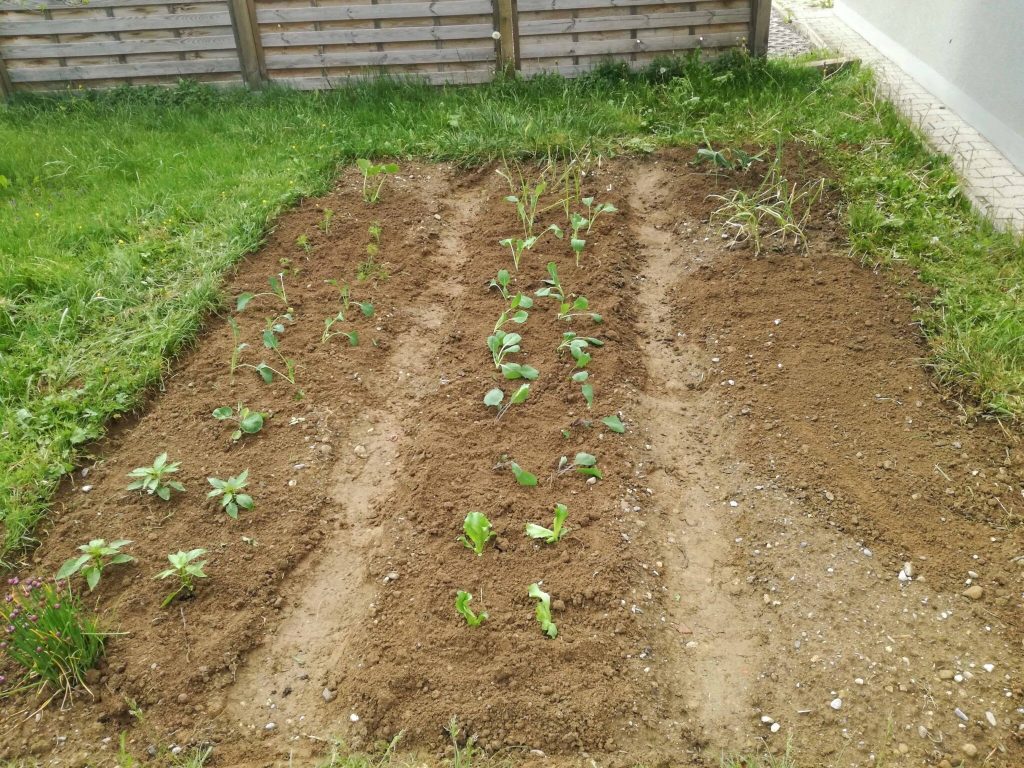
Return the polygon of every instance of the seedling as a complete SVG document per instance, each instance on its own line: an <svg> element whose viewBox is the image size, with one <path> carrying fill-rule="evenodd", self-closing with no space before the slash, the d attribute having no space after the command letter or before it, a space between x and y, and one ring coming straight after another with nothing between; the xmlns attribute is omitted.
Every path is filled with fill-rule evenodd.
<svg viewBox="0 0 1024 768"><path fill-rule="evenodd" d="M557 627L552 620L551 613L551 602L549 594L541 590L539 583L534 583L529 586L528 596L539 601L535 608L535 616L543 632L550 638L555 638L557 635Z"/></svg>
<svg viewBox="0 0 1024 768"><path fill-rule="evenodd" d="M117 540L109 542L103 539L95 539L77 548L82 554L65 561L55 576L55 580L62 581L68 579L76 573L82 573L91 592L98 584L104 569L109 566L135 561L133 557L119 550L133 542L129 540Z"/></svg>
<svg viewBox="0 0 1024 768"><path fill-rule="evenodd" d="M625 432L625 427L618 415L612 415L602 419L601 422L613 432L621 434Z"/></svg>
<svg viewBox="0 0 1024 768"><path fill-rule="evenodd" d="M286 308L286 314L291 312L284 284L284 273L283 272L275 276L268 277L268 281L271 291L258 293L244 292L237 297L236 304L236 310L241 312L255 299L266 296L276 296Z"/></svg>
<svg viewBox="0 0 1024 768"><path fill-rule="evenodd" d="M539 371L531 366L517 363L502 363L500 368L505 379L509 380L524 379L531 381L536 380L539 375Z"/></svg>
<svg viewBox="0 0 1024 768"><path fill-rule="evenodd" d="M511 295L509 288L511 281L511 276L507 269L502 269L497 272L496 277L489 282L488 287L497 289L503 298L507 301L511 300Z"/></svg>
<svg viewBox="0 0 1024 768"><path fill-rule="evenodd" d="M579 452L575 456L571 464L566 456L562 456L559 461L558 470L559 474L563 474L574 471L583 475L603 479L603 473L597 466L597 460L595 456L589 453Z"/></svg>
<svg viewBox="0 0 1024 768"><path fill-rule="evenodd" d="M587 217L588 221L585 233L589 233L597 219L601 214L618 212L618 210L612 203L599 203L595 204L595 197L587 197L580 200L587 209Z"/></svg>
<svg viewBox="0 0 1024 768"><path fill-rule="evenodd" d="M240 357L242 352L247 349L249 345L241 340L241 332L237 322L233 317L228 317L228 323L232 333L232 351L229 364L231 377L233 380L236 369L240 366Z"/></svg>
<svg viewBox="0 0 1024 768"><path fill-rule="evenodd" d="M705 146L698 149L696 155L695 164L710 162L717 168L728 170L738 170L747 171L754 162L760 162L764 151L753 156L739 148L727 148L723 150L715 150L705 136Z"/></svg>
<svg viewBox="0 0 1024 768"><path fill-rule="evenodd" d="M477 614L468 606L473 598L472 594L460 590L457 594L455 602L455 607L458 613L465 619L467 624L471 627L478 627L489 618L486 610Z"/></svg>
<svg viewBox="0 0 1024 768"><path fill-rule="evenodd" d="M399 169L398 165L394 163L374 164L364 158L360 158L356 160L357 167L363 172L363 184L362 193L365 202L372 204L378 202L383 186L389 174L397 173ZM375 188L372 188L371 180L376 179L379 175L380 179Z"/></svg>
<svg viewBox="0 0 1024 768"><path fill-rule="evenodd" d="M351 289L349 285L334 279L324 281L328 284L334 287L339 293L339 299L342 304L342 313L347 313L352 306L357 306L364 317L372 317L374 313L374 307L372 303L368 301L363 302L355 301L351 295Z"/></svg>
<svg viewBox="0 0 1024 768"><path fill-rule="evenodd" d="M524 238L506 238L499 241L499 245L510 248L516 271L518 271L521 259L524 252L531 249L539 238L535 235Z"/></svg>
<svg viewBox="0 0 1024 768"><path fill-rule="evenodd" d="M500 369L504 360L509 355L521 351L520 346L522 339L521 334L503 331L503 326L510 322L521 325L529 318L528 312L521 308L522 304L519 299L523 299L527 302L525 306L532 306L532 300L520 294L513 299L509 307L499 316L492 333L487 339L487 346L492 354L492 360L496 368Z"/></svg>
<svg viewBox="0 0 1024 768"><path fill-rule="evenodd" d="M480 512L470 511L464 521L464 534L457 539L465 546L473 550L476 555L482 555L487 542L498 534L492 530L491 524L486 515Z"/></svg>
<svg viewBox="0 0 1024 768"><path fill-rule="evenodd" d="M329 233L330 228L335 212L329 208L325 208L323 211L322 218L319 224L321 229L325 234Z"/></svg>
<svg viewBox="0 0 1024 768"><path fill-rule="evenodd" d="M570 241L571 247L575 254L576 266L579 267L579 260L587 241L579 236L581 229L586 226L589 232L589 219L576 212L572 212L570 219L571 232Z"/></svg>
<svg viewBox="0 0 1024 768"><path fill-rule="evenodd" d="M518 216L523 226L524 237L529 238L533 235L533 230L540 199L547 187L547 183L542 179L535 184L526 181L521 171L517 169L518 180L514 182L506 164L505 171L499 170L498 174L508 181L512 193L504 198L508 202L514 205Z"/></svg>
<svg viewBox="0 0 1024 768"><path fill-rule="evenodd" d="M581 384L581 393L587 404L588 410L592 407L594 399L594 392L592 384L588 381L589 377L589 372L582 370L573 372L571 377L574 382Z"/></svg>
<svg viewBox="0 0 1024 768"><path fill-rule="evenodd" d="M522 384L516 391L505 405L501 405L504 399L504 392L498 388L494 388L487 392L483 399L484 404L490 407L496 407L498 410L496 419L500 419L511 406L523 403L528 399L530 388L530 384Z"/></svg>
<svg viewBox="0 0 1024 768"><path fill-rule="evenodd" d="M157 574L154 578L164 580L175 577L179 580L177 586L162 602L160 607L165 607L180 595L187 597L194 594L196 579L208 578L203 569L208 561L194 562L207 552L201 548L187 551L179 551L168 556L171 567Z"/></svg>
<svg viewBox="0 0 1024 768"><path fill-rule="evenodd" d="M376 261L380 246L381 226L377 221L369 226L368 231L370 239L366 246L366 259L358 265L356 275L358 280L362 282L372 279L386 280L388 276L387 268Z"/></svg>
<svg viewBox="0 0 1024 768"><path fill-rule="evenodd" d="M242 492L247 484L248 468L236 477L230 477L226 480L213 477L207 478L213 489L208 494L208 498L221 496L221 506L231 519L238 519L238 509L252 510L254 502L251 496Z"/></svg>
<svg viewBox="0 0 1024 768"><path fill-rule="evenodd" d="M264 360L255 366L241 366L254 368L264 381L268 383L272 382L275 374L284 378L294 385L296 381L295 376L296 366L293 360L285 357L280 348L279 337L284 331L284 326L279 322L279 318L267 318L262 336L263 344L266 349L275 353L284 368L284 372L270 366ZM291 319L290 315L285 315L289 320Z"/></svg>
<svg viewBox="0 0 1024 768"><path fill-rule="evenodd" d="M330 339L337 336L343 336L348 339L350 346L358 346L359 338L357 330L332 332L332 327L337 323L345 320L344 310L338 312L336 316L325 318L325 328L322 337L322 342L325 343Z"/></svg>
<svg viewBox="0 0 1024 768"><path fill-rule="evenodd" d="M311 246L307 234L300 234L296 239L296 245L304 250L307 256L311 253Z"/></svg>
<svg viewBox="0 0 1024 768"><path fill-rule="evenodd" d="M236 409L226 406L219 407L211 413L215 419L235 422L237 426L231 436L233 441L239 441L244 434L257 434L263 427L267 414L251 410L240 402Z"/></svg>
<svg viewBox="0 0 1024 768"><path fill-rule="evenodd" d="M603 318L600 314L587 311L589 307L589 301L585 296L579 295L571 302L564 300L561 302L557 317L560 320L570 320L579 316L589 317L594 323L599 324L603 322Z"/></svg>
<svg viewBox="0 0 1024 768"><path fill-rule="evenodd" d="M544 286L536 291L535 295L538 297L549 297L554 298L560 302L564 300L564 292L559 279L556 262L552 261L547 263L547 270L549 277L543 280Z"/></svg>
<svg viewBox="0 0 1024 768"><path fill-rule="evenodd" d="M562 539L569 529L563 526L568 516L568 509L566 505L560 503L556 503L552 528L549 529L539 525L531 523L526 524L525 533L530 538L542 540L548 543L556 543Z"/></svg>
<svg viewBox="0 0 1024 768"><path fill-rule="evenodd" d="M156 457L152 466L134 468L127 476L135 479L127 486L127 490L142 490L151 495L155 495L165 501L169 500L172 490L184 493L185 489L180 482L167 478L178 471L181 462L168 463L168 454L164 452Z"/></svg>
<svg viewBox="0 0 1024 768"><path fill-rule="evenodd" d="M564 350L568 350L572 356L575 362L575 367L582 369L586 367L591 360L591 354L587 351L591 346L598 347L603 346L603 341L594 337L588 337L580 336L574 332L565 332L563 335L563 340L556 350L561 354Z"/></svg>
<svg viewBox="0 0 1024 768"><path fill-rule="evenodd" d="M532 473L522 468L519 464L512 460L507 455L503 455L499 467L508 467L513 473L518 484L527 487L535 487L538 482L538 478Z"/></svg>

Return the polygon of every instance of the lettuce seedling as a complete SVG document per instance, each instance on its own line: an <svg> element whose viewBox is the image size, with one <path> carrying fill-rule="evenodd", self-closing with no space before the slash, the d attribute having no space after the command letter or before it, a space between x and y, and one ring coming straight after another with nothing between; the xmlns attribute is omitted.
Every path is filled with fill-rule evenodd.
<svg viewBox="0 0 1024 768"><path fill-rule="evenodd" d="M512 460L507 455L503 455L499 467L508 467L513 473L518 484L522 486L531 487L535 487L538 482L538 478L532 473L522 468L519 464Z"/></svg>
<svg viewBox="0 0 1024 768"><path fill-rule="evenodd" d="M583 475L595 477L599 479L603 479L603 474L597 466L597 460L595 456L591 454L583 452L579 452L575 456L571 464L565 455L560 458L558 470L560 474L573 471Z"/></svg>
<svg viewBox="0 0 1024 768"><path fill-rule="evenodd" d="M539 601L535 608L535 616L543 632L550 638L555 638L558 632L557 627L552 620L551 613L551 600L549 594L541 590L539 583L534 583L529 586L528 596Z"/></svg>
<svg viewBox="0 0 1024 768"><path fill-rule="evenodd" d="M485 395L483 399L484 404L489 407L493 407L498 408L497 419L500 419L511 406L525 402L528 398L530 390L530 384L522 384L516 391L505 405L501 405L504 398L504 392L498 388L491 389Z"/></svg>
<svg viewBox="0 0 1024 768"><path fill-rule="evenodd" d="M566 505L558 503L555 506L553 525L551 529L536 524L530 523L526 524L525 532L528 537L535 539L540 539L548 543L557 543L567 533L569 529L564 527L564 523L568 515L568 510Z"/></svg>
<svg viewBox="0 0 1024 768"><path fill-rule="evenodd" d="M469 604L473 598L472 594L460 590L457 594L455 602L455 607L458 613L465 619L467 624L471 627L478 627L489 618L486 611L483 611L478 614L474 613Z"/></svg>
<svg viewBox="0 0 1024 768"><path fill-rule="evenodd" d="M372 204L377 202L388 174L397 173L399 169L398 165L393 163L375 164L364 158L358 158L356 162L357 166L363 174L363 184L362 193L365 202ZM375 189L371 191L368 187L369 181L377 176L381 177Z"/></svg>
<svg viewBox="0 0 1024 768"><path fill-rule="evenodd" d="M237 427L232 434L232 441L238 441L245 434L257 434L263 427L267 414L251 410L240 402L235 410L227 406L218 407L212 414L215 419L235 422Z"/></svg>
<svg viewBox="0 0 1024 768"><path fill-rule="evenodd" d="M95 539L77 548L82 554L65 561L55 576L56 580L61 581L69 578L75 574L80 572L86 580L89 590L93 591L98 584L103 570L109 566L131 562L136 559L125 553L119 552L122 548L132 543L132 540L117 540L109 542L103 539Z"/></svg>
<svg viewBox="0 0 1024 768"><path fill-rule="evenodd" d="M208 498L221 496L221 505L231 519L238 519L238 508L249 510L253 508L254 502L251 496L242 492L247 484L248 468L236 477L230 477L226 480L213 477L207 478L213 489L208 494Z"/></svg>
<svg viewBox="0 0 1024 768"><path fill-rule="evenodd" d="M167 556L172 567L154 575L155 579L165 580L172 577L178 577L178 587L168 595L161 603L161 607L167 607L179 594L190 595L194 593L196 579L208 578L203 569L208 561L193 562L198 558L205 554L207 550L199 548L188 551L179 551Z"/></svg>
<svg viewBox="0 0 1024 768"><path fill-rule="evenodd" d="M468 548L472 549L477 556L482 555L486 543L497 535L492 529L490 522L484 513L472 511L468 513L464 521L464 534L457 539Z"/></svg>
<svg viewBox="0 0 1024 768"><path fill-rule="evenodd" d="M579 370L572 373L571 378L573 382L581 384L581 393L587 403L588 409L592 407L594 396L593 386L588 382L589 376L589 372L584 370Z"/></svg>
<svg viewBox="0 0 1024 768"><path fill-rule="evenodd" d="M134 468L127 476L135 479L127 486L127 490L142 490L151 495L155 495L165 501L169 500L172 490L184 492L186 488L179 482L168 478L168 476L178 472L181 462L168 463L168 454L164 452L156 457L152 466Z"/></svg>
<svg viewBox="0 0 1024 768"><path fill-rule="evenodd" d="M532 249L539 238L535 235L524 238L506 238L499 241L499 245L509 248L513 258L515 270L518 272L522 256L525 251Z"/></svg>

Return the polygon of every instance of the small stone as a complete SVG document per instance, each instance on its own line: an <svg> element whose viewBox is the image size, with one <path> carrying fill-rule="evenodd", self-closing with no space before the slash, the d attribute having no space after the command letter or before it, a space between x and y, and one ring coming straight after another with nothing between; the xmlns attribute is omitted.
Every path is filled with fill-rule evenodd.
<svg viewBox="0 0 1024 768"><path fill-rule="evenodd" d="M355 713L351 713L349 717L350 721L354 723L359 721L359 716Z"/></svg>
<svg viewBox="0 0 1024 768"><path fill-rule="evenodd" d="M93 485L83 485L81 489L83 493L88 493L93 489Z"/></svg>
<svg viewBox="0 0 1024 768"><path fill-rule="evenodd" d="M984 589L978 585L973 585L964 590L962 594L972 600L978 600L982 598L984 594Z"/></svg>
<svg viewBox="0 0 1024 768"><path fill-rule="evenodd" d="M767 715L762 715L760 719L762 723L767 724L772 724L775 722L773 718Z"/></svg>
<svg viewBox="0 0 1024 768"><path fill-rule="evenodd" d="M897 751L900 755L904 755L908 754L910 750L909 746L905 743L900 742L897 746Z"/></svg>
<svg viewBox="0 0 1024 768"><path fill-rule="evenodd" d="M586 482L589 485L595 485L597 481L597 477L589 477Z"/></svg>
<svg viewBox="0 0 1024 768"><path fill-rule="evenodd" d="M358 457L363 459L367 458L368 454L366 447L360 444L355 446L353 450L354 454Z"/></svg>
<svg viewBox="0 0 1024 768"><path fill-rule="evenodd" d="M180 704L187 704L189 699L187 693L180 693L177 697L177 702Z"/></svg>
<svg viewBox="0 0 1024 768"><path fill-rule="evenodd" d="M913 579L914 570L912 562L904 562L902 572L909 578Z"/></svg>
<svg viewBox="0 0 1024 768"><path fill-rule="evenodd" d="M830 702L830 706L832 709L837 711L841 709L843 703L841 698L835 698Z"/></svg>
<svg viewBox="0 0 1024 768"><path fill-rule="evenodd" d="M994 671L994 665L990 663L986 663L982 665L982 666L985 671L990 673Z"/></svg>
<svg viewBox="0 0 1024 768"><path fill-rule="evenodd" d="M272 722L268 722L265 726L265 730L268 731L272 731L276 729L276 724Z"/></svg>
<svg viewBox="0 0 1024 768"><path fill-rule="evenodd" d="M777 733L781 729L781 725L777 722L771 724L770 729L771 733Z"/></svg>
<svg viewBox="0 0 1024 768"><path fill-rule="evenodd" d="M324 688L322 692L322 697L324 701L329 703L335 699L337 695L335 691L328 688Z"/></svg>
<svg viewBox="0 0 1024 768"><path fill-rule="evenodd" d="M989 724L993 727L997 727L997 721L994 715L991 711L986 711L985 716Z"/></svg>
<svg viewBox="0 0 1024 768"><path fill-rule="evenodd" d="M975 757L978 752L977 747L972 743L966 743L961 746L961 750L966 756L971 757Z"/></svg>
<svg viewBox="0 0 1024 768"><path fill-rule="evenodd" d="M955 672L952 670L946 669L942 669L938 671L938 675L939 679L946 680L950 680L954 678Z"/></svg>

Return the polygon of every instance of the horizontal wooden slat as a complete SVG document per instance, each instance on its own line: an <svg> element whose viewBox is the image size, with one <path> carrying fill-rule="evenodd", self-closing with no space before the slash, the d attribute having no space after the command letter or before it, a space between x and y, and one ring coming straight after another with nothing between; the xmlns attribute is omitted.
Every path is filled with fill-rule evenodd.
<svg viewBox="0 0 1024 768"><path fill-rule="evenodd" d="M643 52L660 52L701 48L731 47L741 44L746 38L745 33L724 33L722 34L704 35L702 40L695 35L679 35L668 37L633 39L590 40L566 43L528 44L524 41L521 52L521 57L524 61L528 59L554 58L567 58L577 56L599 56L620 53Z"/></svg>
<svg viewBox="0 0 1024 768"><path fill-rule="evenodd" d="M492 69L450 72L402 73L391 73L391 77L398 80L405 79L416 81L423 81L433 85L450 84L456 85L487 82L492 79L493 73ZM274 83L299 90L326 90L350 84L364 82L370 78L366 76L341 76L337 77L303 77L274 79Z"/></svg>
<svg viewBox="0 0 1024 768"><path fill-rule="evenodd" d="M470 40L489 39L493 29L491 24L462 24L456 25L422 26L408 26L379 29L349 29L343 30L264 32L261 36L262 45L266 48L296 46L358 44L452 40Z"/></svg>
<svg viewBox="0 0 1024 768"><path fill-rule="evenodd" d="M288 55L271 55L266 58L267 69L307 69L327 67L387 66L492 61L496 59L494 47L486 48L463 48L440 49L435 48L387 51L370 51L350 53L320 53Z"/></svg>
<svg viewBox="0 0 1024 768"><path fill-rule="evenodd" d="M232 73L241 71L237 58L219 59L170 60L162 62L154 62L94 65L57 66L53 67L9 68L8 72L13 83L43 82L73 82L83 80L110 79L191 75L217 73Z"/></svg>
<svg viewBox="0 0 1024 768"><path fill-rule="evenodd" d="M490 0L444 0L437 2L397 3L372 5L324 6L304 8L273 9L261 8L257 10L257 21L262 24L270 23L319 22L354 20L369 20L407 18L443 18L476 15L489 15L493 12Z"/></svg>
<svg viewBox="0 0 1024 768"><path fill-rule="evenodd" d="M570 11L586 9L598 9L629 8L643 6L691 5L695 6L699 4L701 0L644 0L519 0L517 7L520 14L532 12ZM705 3L713 2L720 5L722 0L704 0Z"/></svg>
<svg viewBox="0 0 1024 768"><path fill-rule="evenodd" d="M0 22L0 36L14 36L65 34L83 34L145 30L195 28L214 27L227 27L231 25L230 14L226 12L211 13L155 14L148 15L93 18L58 19L26 22Z"/></svg>
<svg viewBox="0 0 1024 768"><path fill-rule="evenodd" d="M74 2L68 2L64 0L15 0L15 2L6 1L0 2L0 12L6 11L27 12L42 10L79 10L95 8L123 8L160 5L160 6L177 5L224 4L224 0L93 0Z"/></svg>
<svg viewBox="0 0 1024 768"><path fill-rule="evenodd" d="M222 50L235 50L235 38L230 35L204 35L174 38L127 40L115 40L75 43L53 43L3 46L3 55L6 60L54 58L63 57L68 58L141 54L177 53L197 51Z"/></svg>
<svg viewBox="0 0 1024 768"><path fill-rule="evenodd" d="M520 40L530 35L565 34L638 29L654 29L671 27L696 26L731 23L745 23L749 21L749 8L720 11L688 12L656 14L636 14L616 16L535 20L520 20Z"/></svg>

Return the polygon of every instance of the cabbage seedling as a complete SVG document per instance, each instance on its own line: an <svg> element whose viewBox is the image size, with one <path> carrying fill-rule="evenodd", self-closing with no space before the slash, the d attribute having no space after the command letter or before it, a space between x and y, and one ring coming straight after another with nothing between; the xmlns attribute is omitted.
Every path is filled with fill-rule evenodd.
<svg viewBox="0 0 1024 768"><path fill-rule="evenodd" d="M601 419L601 422L613 432L621 434L625 432L625 427L618 415L613 415Z"/></svg>
<svg viewBox="0 0 1024 768"><path fill-rule="evenodd" d="M549 594L541 590L539 583L534 583L529 586L528 596L539 601L535 608L535 616L543 632L550 638L556 638L558 630L551 617L551 602Z"/></svg>
<svg viewBox="0 0 1024 768"><path fill-rule="evenodd" d="M571 247L575 254L576 266L579 267L580 257L586 245L586 240L579 236L581 228L589 225L589 219L576 212L572 212L570 219L571 232L570 241Z"/></svg>
<svg viewBox="0 0 1024 768"><path fill-rule="evenodd" d="M377 202L388 174L397 173L399 169L398 165L393 163L375 164L364 158L360 158L356 160L357 166L363 174L363 186L362 193L365 202L372 204ZM378 176L382 177L375 188L371 191L369 187L370 180Z"/></svg>
<svg viewBox="0 0 1024 768"><path fill-rule="evenodd" d="M539 238L535 235L524 238L506 238L499 241L499 245L509 248L513 258L515 269L518 272L521 259L524 252L531 249Z"/></svg>
<svg viewBox="0 0 1024 768"><path fill-rule="evenodd" d="M465 546L473 550L476 555L482 555L486 543L497 535L492 529L491 524L487 517L482 512L470 511L464 521L464 534L457 539Z"/></svg>
<svg viewBox="0 0 1024 768"><path fill-rule="evenodd" d="M603 322L603 318L600 314L586 311L589 307L589 302L585 296L580 295L571 302L562 300L560 306L557 319L562 320L570 320L575 317L582 316L589 316L594 323L599 324Z"/></svg>
<svg viewBox="0 0 1024 768"><path fill-rule="evenodd" d="M525 532L528 537L542 540L548 543L557 543L567 533L569 529L563 526L568 515L568 510L566 505L556 502L554 514L553 525L551 529L536 524L530 523L526 524Z"/></svg>
<svg viewBox="0 0 1024 768"><path fill-rule="evenodd" d="M558 468L559 474L575 471L582 475L595 477L599 479L603 479L603 474L597 466L597 459L594 455L583 452L579 452L575 456L571 464L566 456L561 456Z"/></svg>
<svg viewBox="0 0 1024 768"><path fill-rule="evenodd" d="M321 339L323 344L335 336L344 336L348 339L350 346L358 346L359 342L358 330L333 332L331 330L333 326L337 323L345 320L344 311L339 311L336 316L325 318L325 327Z"/></svg>
<svg viewBox="0 0 1024 768"><path fill-rule="evenodd" d="M586 232L589 233L593 225L601 214L608 213L615 213L619 211L612 203L600 203L595 205L595 201L594 197L589 197L585 198L581 198L581 202L587 207L589 221L588 222Z"/></svg>
<svg viewBox="0 0 1024 768"><path fill-rule="evenodd" d="M522 486L531 487L535 487L538 482L538 478L532 473L524 469L517 463L504 455L501 462L498 466L507 466L513 473L518 484Z"/></svg>
<svg viewBox="0 0 1024 768"><path fill-rule="evenodd" d="M82 554L65 561L55 576L55 580L64 580L80 572L85 579L90 591L94 590L100 580L102 572L108 566L133 562L135 558L119 550L133 542L129 540L117 540L109 542L103 539L95 539L77 548Z"/></svg>
<svg viewBox="0 0 1024 768"><path fill-rule="evenodd" d="M458 613L465 619L467 624L471 627L478 627L489 618L486 610L477 614L469 607L469 603L473 600L473 595L465 591L460 590L457 594L455 602L455 607Z"/></svg>
<svg viewBox="0 0 1024 768"><path fill-rule="evenodd" d="M500 369L506 356L520 351L522 338L520 334L516 333L508 333L497 329L494 334L488 337L487 342L488 349L491 351L493 361L496 367Z"/></svg>
<svg viewBox="0 0 1024 768"><path fill-rule="evenodd" d="M167 478L178 471L181 462L168 463L168 454L164 452L156 457L152 466L134 468L127 476L135 479L127 486L127 490L142 490L151 495L155 495L165 501L169 500L172 490L184 493L185 489L180 482Z"/></svg>
<svg viewBox="0 0 1024 768"><path fill-rule="evenodd" d="M236 477L230 477L226 480L213 477L207 478L213 489L208 494L208 498L221 496L221 506L231 519L238 519L238 509L252 510L254 502L251 496L242 492L247 484L248 468Z"/></svg>
<svg viewBox="0 0 1024 768"><path fill-rule="evenodd" d="M190 595L194 593L196 579L208 578L203 569L208 561L195 562L196 559L206 554L206 550L200 548L187 551L179 551L168 556L171 567L157 574L154 578L164 580L176 576L178 580L177 588L168 595L161 603L161 607L165 607L181 594Z"/></svg>
<svg viewBox="0 0 1024 768"><path fill-rule="evenodd" d="M512 277L507 269L502 269L497 272L496 277L489 282L488 287L497 289L501 295L506 301L510 300L511 296L509 289Z"/></svg>
<svg viewBox="0 0 1024 768"><path fill-rule="evenodd" d="M491 389L485 395L483 399L484 404L489 407L494 407L498 409L497 418L499 420L512 405L520 404L524 402L528 399L530 388L530 384L522 384L516 391L505 405L501 405L504 399L504 392L498 388Z"/></svg>
<svg viewBox="0 0 1024 768"><path fill-rule="evenodd" d="M238 441L245 434L257 434L263 427L267 414L251 410L246 406L239 403L236 410L226 406L219 407L211 413L215 419L235 422L237 426L231 436L233 441Z"/></svg>
<svg viewBox="0 0 1024 768"><path fill-rule="evenodd" d="M324 282L332 286L338 291L343 310L339 315L342 315L348 311L352 305L358 306L364 317L372 317L374 313L374 308L372 303L368 301L364 302L359 302L352 299L350 286L335 279L329 279ZM343 315L339 319L344 320Z"/></svg>
<svg viewBox="0 0 1024 768"><path fill-rule="evenodd" d="M507 363L499 365L505 379L509 380L524 379L531 381L536 380L539 375L539 371L531 366L517 363Z"/></svg>
<svg viewBox="0 0 1024 768"><path fill-rule="evenodd" d="M237 297L236 304L236 311L242 312L252 300L265 296L276 296L286 308L287 313L291 312L284 284L284 272L274 276L269 277L267 281L272 291L259 293L244 292Z"/></svg>

